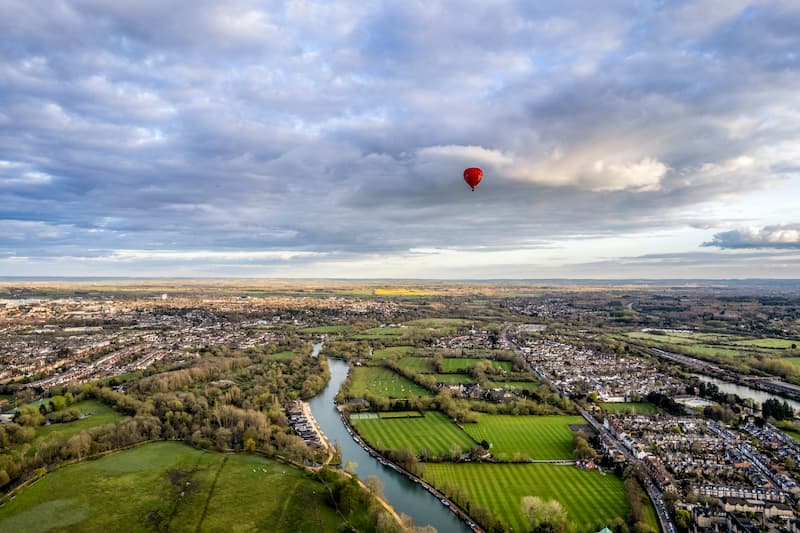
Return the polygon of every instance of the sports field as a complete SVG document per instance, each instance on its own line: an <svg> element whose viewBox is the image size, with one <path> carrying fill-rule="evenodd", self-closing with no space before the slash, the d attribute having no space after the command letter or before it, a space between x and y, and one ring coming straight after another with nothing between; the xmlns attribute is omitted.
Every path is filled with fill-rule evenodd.
<svg viewBox="0 0 800 533"><path fill-rule="evenodd" d="M404 377L390 370L380 367L354 367L351 371L352 380L349 395L353 397L363 397L367 392L377 395L393 398L409 398L419 396L431 396L430 392Z"/></svg>
<svg viewBox="0 0 800 533"><path fill-rule="evenodd" d="M343 525L334 510L325 505L322 486L300 470L261 457L248 455L226 455L198 450L179 443L162 442L145 445L98 459L66 467L49 474L0 508L0 531L22 531L33 533L54 530L107 531L257 531L332 531Z"/></svg>
<svg viewBox="0 0 800 533"><path fill-rule="evenodd" d="M449 452L454 444L458 445L462 451L467 451L475 444L468 435L443 414L437 411L426 411L424 417L404 418L388 418L351 420L353 424L361 435L373 448L381 450L407 448L419 455L422 449L426 448L436 455L441 455Z"/></svg>
<svg viewBox="0 0 800 533"><path fill-rule="evenodd" d="M533 460L549 460L572 459L573 441L573 434L568 424L584 424L585 420L578 416L523 416L480 414L477 423L465 424L464 429L476 442L487 441L491 444L490 452L498 459L512 460L515 454L523 454Z"/></svg>
<svg viewBox="0 0 800 533"><path fill-rule="evenodd" d="M528 523L521 511L520 505L523 496L538 496L546 500L557 499L567 512L570 520L576 523L579 531L598 531L616 517L625 517L627 508L621 479L610 474L603 475L597 471L584 471L570 465L529 464L425 463L425 476L434 486L441 487L444 483L461 488L469 497L472 505L484 507L515 531L528 531Z"/></svg>

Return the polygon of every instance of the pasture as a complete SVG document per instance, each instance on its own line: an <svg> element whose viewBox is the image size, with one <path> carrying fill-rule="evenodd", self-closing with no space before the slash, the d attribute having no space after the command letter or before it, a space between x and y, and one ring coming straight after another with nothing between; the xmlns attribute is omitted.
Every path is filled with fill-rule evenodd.
<svg viewBox="0 0 800 533"><path fill-rule="evenodd" d="M734 342L738 345L759 347L760 348L777 349L795 349L800 344L800 340L792 339L764 338L762 339L752 339Z"/></svg>
<svg viewBox="0 0 800 533"><path fill-rule="evenodd" d="M379 349L374 351L372 357L374 359L385 359L398 356L401 357L406 355L410 353L414 348L413 346L396 346L394 347L390 347Z"/></svg>
<svg viewBox="0 0 800 533"><path fill-rule="evenodd" d="M397 365L404 370L415 374L422 373L426 373L431 371L431 359L424 357L403 357L397 361Z"/></svg>
<svg viewBox="0 0 800 533"><path fill-rule="evenodd" d="M356 335L352 337L355 340L378 340L395 337L400 337L407 333L409 329L400 327L379 327L377 328L373 328L361 331Z"/></svg>
<svg viewBox="0 0 800 533"><path fill-rule="evenodd" d="M364 439L374 448L380 450L407 448L419 456L424 447L435 455L442 455L448 453L455 444L463 451L467 451L475 444L472 439L445 415L437 411L425 411L424 417L364 419L352 420L353 425Z"/></svg>
<svg viewBox="0 0 800 533"><path fill-rule="evenodd" d="M478 415L478 423L464 424L464 430L477 442L487 441L491 444L490 452L499 460L512 460L517 453L534 460L549 460L572 459L573 441L573 434L569 427L570 424L584 424L585 420L578 416L534 416L494 415L482 413Z"/></svg>
<svg viewBox="0 0 800 533"><path fill-rule="evenodd" d="M93 427L116 422L124 417L105 404L92 400L84 400L74 405L86 417L70 422L45 425L36 428L36 435L31 445L32 450L36 449L41 442L52 440L63 444L71 437Z"/></svg>
<svg viewBox="0 0 800 533"><path fill-rule="evenodd" d="M380 367L354 367L351 371L351 385L348 392L350 397L364 397L367 393L392 398L410 398L418 396L431 396L430 392L404 377L388 369Z"/></svg>
<svg viewBox="0 0 800 533"><path fill-rule="evenodd" d="M627 510L622 481L614 475L603 475L596 471L584 471L569 465L531 464L425 463L425 478L439 489L445 484L460 487L469 498L473 506L483 507L515 531L528 531L528 523L521 511L520 505L523 496L538 496L547 500L557 499L567 512L569 519L577 525L579 531L598 531L616 517L624 518Z"/></svg>
<svg viewBox="0 0 800 533"><path fill-rule="evenodd" d="M468 372L475 366L482 361L487 361L487 359L471 358L446 358L442 360L442 371L445 373L459 373ZM506 371L511 371L512 367L512 363L509 361L504 361L488 360L493 367L500 368Z"/></svg>
<svg viewBox="0 0 800 533"><path fill-rule="evenodd" d="M174 531L250 531L259 530L282 531L330 531L341 527L342 522L334 510L325 505L322 486L298 469L257 456L245 455L226 455L198 450L179 443L161 442L141 446L98 459L65 467L49 474L0 508L0 531L25 531L31 533L51 530L114 531L122 529L133 531L169 530Z"/></svg>

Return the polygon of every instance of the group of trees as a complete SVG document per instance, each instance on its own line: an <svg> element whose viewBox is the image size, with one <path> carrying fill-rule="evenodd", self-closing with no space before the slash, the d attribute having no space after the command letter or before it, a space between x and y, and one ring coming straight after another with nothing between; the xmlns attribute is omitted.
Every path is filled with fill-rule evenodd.
<svg viewBox="0 0 800 533"><path fill-rule="evenodd" d="M785 420L790 420L793 418L794 414L793 410L786 400L782 402L775 398L771 398L762 403L762 415L765 420L772 418L778 421Z"/></svg>
<svg viewBox="0 0 800 533"><path fill-rule="evenodd" d="M573 456L578 460L585 460L597 458L597 452L590 444L586 435L582 432L579 431L574 433L574 443Z"/></svg>
<svg viewBox="0 0 800 533"><path fill-rule="evenodd" d="M282 405L291 400L313 396L323 388L328 379L329 371L325 359L310 358L310 349L301 344L258 348L245 351L219 348L206 349L184 368L175 368L130 381L126 384L127 392L121 392L98 383L58 391L38 408L22 408L13 423L0 426L0 485L7 488L44 470L53 468L65 460L78 459L145 441L162 439L183 440L199 447L227 450L257 450L286 457L299 462L313 461L316 452L290 430ZM65 441L52 438L34 444L38 426L47 421L66 421L81 415L72 405L79 400L92 398L106 404L127 417L116 423L95 426L70 437ZM272 358L272 354L292 348L299 353L292 359Z"/></svg>
<svg viewBox="0 0 800 533"><path fill-rule="evenodd" d="M648 523L647 516L647 507L649 499L644 492L641 485L642 481L646 478L647 474L640 469L633 467L628 467L623 474L624 482L623 484L625 497L628 505L630 516L630 522L633 526L633 533L656 533Z"/></svg>

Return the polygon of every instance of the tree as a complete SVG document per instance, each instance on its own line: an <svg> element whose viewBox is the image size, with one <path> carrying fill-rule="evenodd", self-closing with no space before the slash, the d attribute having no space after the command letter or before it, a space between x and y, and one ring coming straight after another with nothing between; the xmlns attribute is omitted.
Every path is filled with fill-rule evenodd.
<svg viewBox="0 0 800 533"><path fill-rule="evenodd" d="M691 524L691 514L689 510L683 509L677 509L675 512L675 523L680 531L688 531Z"/></svg>
<svg viewBox="0 0 800 533"><path fill-rule="evenodd" d="M375 496L379 497L383 497L383 484L377 476L371 475L366 478L364 482L367 487Z"/></svg>
<svg viewBox="0 0 800 533"><path fill-rule="evenodd" d="M541 532L558 533L572 530L572 524L568 521L566 512L558 501L552 500L545 501L538 497L534 496L527 496L522 499L521 507L523 514L529 518L532 532Z"/></svg>
<svg viewBox="0 0 800 533"><path fill-rule="evenodd" d="M354 476L358 475L357 474L358 465L355 461L351 460L348 460L344 466L343 468L345 472L346 472Z"/></svg>

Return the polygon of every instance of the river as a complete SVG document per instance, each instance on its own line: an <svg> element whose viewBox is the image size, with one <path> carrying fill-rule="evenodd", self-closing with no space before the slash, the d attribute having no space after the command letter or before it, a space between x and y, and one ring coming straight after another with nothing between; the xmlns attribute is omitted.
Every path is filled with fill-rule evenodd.
<svg viewBox="0 0 800 533"><path fill-rule="evenodd" d="M742 398L750 398L760 404L769 399L776 399L782 402L786 401L796 413L800 412L800 402L786 398L746 386L697 373L691 373L691 375L703 381L717 385L720 391L730 394L735 394Z"/></svg>
<svg viewBox="0 0 800 533"><path fill-rule="evenodd" d="M329 383L322 392L309 401L311 411L319 426L325 435L332 444L337 442L342 446L342 462L352 461L357 464L357 474L362 481L369 476L377 476L383 484L385 498L398 512L407 514L412 517L416 525L431 525L441 533L458 532L470 532L469 528L435 497L419 485L403 475L380 463L356 443L341 420L334 404L334 399L348 372L348 363L337 359L328 359L331 377Z"/></svg>

